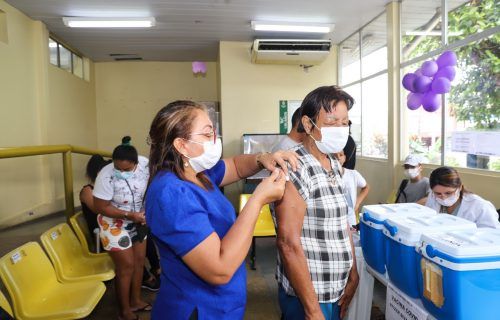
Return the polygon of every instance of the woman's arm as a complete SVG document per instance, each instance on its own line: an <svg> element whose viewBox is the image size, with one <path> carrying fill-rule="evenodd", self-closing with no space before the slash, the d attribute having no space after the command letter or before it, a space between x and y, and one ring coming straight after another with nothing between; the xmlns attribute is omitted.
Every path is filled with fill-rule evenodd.
<svg viewBox="0 0 500 320"><path fill-rule="evenodd" d="M79 196L80 200L81 203L86 205L92 212L96 213L96 211L94 205L94 200L92 192L92 190L89 186L85 186L81 191Z"/></svg>
<svg viewBox="0 0 500 320"><path fill-rule="evenodd" d="M215 232L214 232L185 255L181 258L193 271L205 281L214 285L220 285L225 284L230 281L232 277L245 258L250 247L256 222L260 211L263 205L281 198L283 194L285 182L283 171L276 169L269 178L264 179L259 185L244 207L233 225L228 232L221 240Z"/></svg>
<svg viewBox="0 0 500 320"><path fill-rule="evenodd" d="M295 187L291 182L287 182L283 199L275 205L277 225L277 246L288 278L294 290L304 307L305 314L307 319L323 319L322 314L317 297L311 279L306 259L300 239L302 230L303 222L306 211L306 204Z"/></svg>
<svg viewBox="0 0 500 320"><path fill-rule="evenodd" d="M119 209L113 206L109 200L105 200L98 198L94 196L93 198L95 210L97 210L93 212L98 213L111 218L126 219L130 220L137 223L145 223L144 212L132 212Z"/></svg>
<svg viewBox="0 0 500 320"><path fill-rule="evenodd" d="M262 153L256 154L240 155L230 158L224 160L226 167L226 172L220 186L224 186L235 182L253 175L265 168L266 169L272 172L279 166L284 172L286 177L288 177L288 171L286 162L290 163L292 170L296 171L298 164L298 157L296 153L292 151L280 151L273 153Z"/></svg>
<svg viewBox="0 0 500 320"><path fill-rule="evenodd" d="M351 249L352 251L353 265L350 271L347 282L342 295L338 303L340 307L340 318L343 319L348 310L351 301L355 294L357 287L359 283L359 275L357 271L357 265L355 253L354 245L352 237L352 233L350 229L349 223L347 223L347 231L349 235Z"/></svg>
<svg viewBox="0 0 500 320"><path fill-rule="evenodd" d="M370 188L371 187L367 184L366 183L365 187L361 188L361 191L357 198L354 210L355 210L355 214L358 214L361 203L363 203L369 192Z"/></svg>

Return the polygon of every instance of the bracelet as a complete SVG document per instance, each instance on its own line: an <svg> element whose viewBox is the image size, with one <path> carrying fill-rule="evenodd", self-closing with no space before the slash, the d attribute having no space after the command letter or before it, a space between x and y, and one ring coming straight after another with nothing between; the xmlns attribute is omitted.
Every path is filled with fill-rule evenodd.
<svg viewBox="0 0 500 320"><path fill-rule="evenodd" d="M265 168L261 161L261 157L266 154L270 154L269 152L265 152L263 153L259 153L256 158L256 161L258 166L261 170Z"/></svg>

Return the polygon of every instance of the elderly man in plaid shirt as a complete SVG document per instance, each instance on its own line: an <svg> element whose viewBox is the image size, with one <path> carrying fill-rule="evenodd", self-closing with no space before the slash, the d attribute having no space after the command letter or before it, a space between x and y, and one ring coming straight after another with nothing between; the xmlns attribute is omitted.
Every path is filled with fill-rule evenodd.
<svg viewBox="0 0 500 320"><path fill-rule="evenodd" d="M301 122L297 130L306 134L303 143L293 148L299 156L299 169L295 172L289 169L290 180L286 185L283 199L275 204L274 216L277 229L278 262L277 271L277 278L279 285L279 300L283 319L339 319L345 316L350 302L355 293L359 280L354 259L352 240L347 218L348 208L340 172L340 164L330 155L342 150L348 139L348 111L355 102L352 97L336 86L326 86L315 89L306 96L301 106Z"/></svg>

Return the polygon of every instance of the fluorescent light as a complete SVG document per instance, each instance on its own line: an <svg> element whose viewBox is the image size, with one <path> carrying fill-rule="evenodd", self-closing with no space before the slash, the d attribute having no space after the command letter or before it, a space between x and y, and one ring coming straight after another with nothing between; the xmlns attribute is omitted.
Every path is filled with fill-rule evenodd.
<svg viewBox="0 0 500 320"><path fill-rule="evenodd" d="M260 31L290 32L311 33L328 33L332 31L334 26L333 24L320 24L300 23L294 24L279 22L269 22L251 21L251 26L253 30Z"/></svg>
<svg viewBox="0 0 500 320"><path fill-rule="evenodd" d="M79 17L63 17L63 21L66 26L76 28L146 28L155 26L155 17L139 18L101 18Z"/></svg>
<svg viewBox="0 0 500 320"><path fill-rule="evenodd" d="M441 36L441 31L407 31L406 30L405 35L410 36ZM450 32L449 31L448 36L458 36L462 34L461 32Z"/></svg>

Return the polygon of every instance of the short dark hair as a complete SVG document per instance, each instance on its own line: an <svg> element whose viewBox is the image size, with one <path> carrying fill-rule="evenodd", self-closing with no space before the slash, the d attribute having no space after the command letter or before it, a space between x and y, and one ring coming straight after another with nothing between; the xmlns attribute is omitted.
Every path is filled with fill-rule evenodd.
<svg viewBox="0 0 500 320"><path fill-rule="evenodd" d="M131 138L130 136L126 136L122 138L122 144L117 146L114 150L112 154L112 159L115 160L122 160L129 161L135 164L139 163L138 162L138 153L135 147L134 147L130 144Z"/></svg>
<svg viewBox="0 0 500 320"><path fill-rule="evenodd" d="M301 108L297 108L292 115L291 122L292 124L292 128L296 128L298 125L300 121L301 117Z"/></svg>
<svg viewBox="0 0 500 320"><path fill-rule="evenodd" d="M87 164L86 169L86 175L90 180L92 183L95 182L97 176L101 169L105 166L111 162L111 160L106 160L100 155L92 155Z"/></svg>
<svg viewBox="0 0 500 320"><path fill-rule="evenodd" d="M317 88L309 93L304 99L300 107L301 111L301 119L304 115L309 117L314 122L317 118L321 109L323 109L328 112L335 108L339 101L343 101L347 104L347 109L350 110L354 103L354 99L347 93L337 86L333 85L331 86L324 86ZM300 120L297 130L299 132L306 132Z"/></svg>

